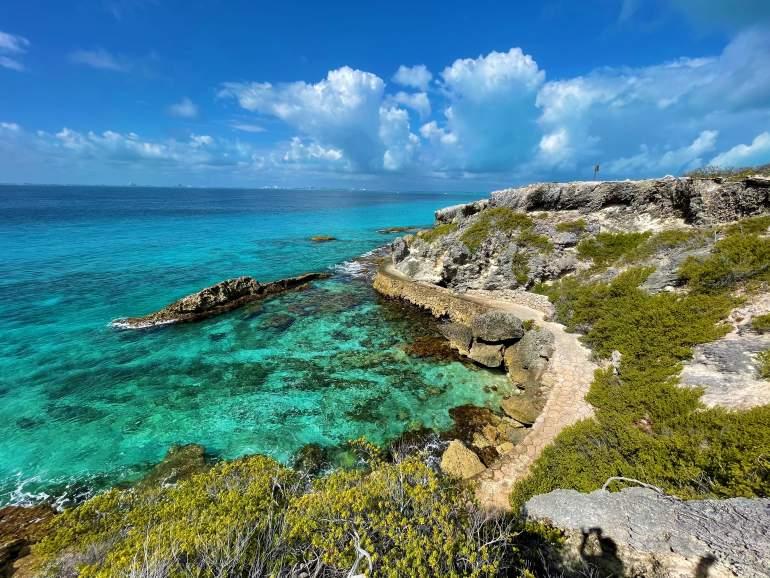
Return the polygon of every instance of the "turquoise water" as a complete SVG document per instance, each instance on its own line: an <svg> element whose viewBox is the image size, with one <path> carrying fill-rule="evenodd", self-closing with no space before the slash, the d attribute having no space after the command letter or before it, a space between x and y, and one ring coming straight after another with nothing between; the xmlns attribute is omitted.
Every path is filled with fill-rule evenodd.
<svg viewBox="0 0 770 578"><path fill-rule="evenodd" d="M266 453L286 462L302 445L313 442L333 446L363 435L380 444L415 426L444 429L452 425L447 410L463 403L495 404L489 385L504 386L504 377L458 363L412 358L402 351L404 344L431 330L429 321L396 304L380 300L348 261L393 239L376 231L387 226L430 224L434 209L475 198L463 195L356 192L0 186L0 504L84 492L138 477L174 443L200 443L216 456L228 458L250 453ZM247 274L264 281L326 268L336 272L327 282L204 322L146 331L122 331L108 325L114 318L148 313L179 297L226 278ZM316 234L334 235L339 241L314 245L307 238Z"/></svg>

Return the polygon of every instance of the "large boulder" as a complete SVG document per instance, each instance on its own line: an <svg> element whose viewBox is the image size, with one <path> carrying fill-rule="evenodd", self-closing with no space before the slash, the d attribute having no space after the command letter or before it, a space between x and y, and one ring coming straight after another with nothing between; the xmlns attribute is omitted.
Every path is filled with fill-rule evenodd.
<svg viewBox="0 0 770 578"><path fill-rule="evenodd" d="M522 320L513 314L505 311L490 311L485 313L478 315L472 320L471 327L473 336L486 342L501 342L515 340L521 338L525 332Z"/></svg>
<svg viewBox="0 0 770 578"><path fill-rule="evenodd" d="M756 578L768 576L768 553L770 549L770 499L680 500L649 489L633 487L612 493L600 489L586 495L573 490L557 490L531 498L525 505L525 515L529 521L547 522L566 533L567 542L557 555L561 563L577 566L579 570L591 569L590 575L734 578Z"/></svg>
<svg viewBox="0 0 770 578"><path fill-rule="evenodd" d="M465 446L460 440L453 440L444 452L440 464L441 470L446 474L453 477L464 479L469 479L483 472L486 468L476 454Z"/></svg>
<svg viewBox="0 0 770 578"><path fill-rule="evenodd" d="M496 368L501 366L503 362L503 345L488 344L476 340L472 345L468 356L474 361L489 368Z"/></svg>
<svg viewBox="0 0 770 578"><path fill-rule="evenodd" d="M521 340L506 349L504 357L509 373L514 381L523 381L516 379L526 373L526 382L538 382L547 366L548 361L553 354L554 348L554 335L544 328L536 327L525 333Z"/></svg>

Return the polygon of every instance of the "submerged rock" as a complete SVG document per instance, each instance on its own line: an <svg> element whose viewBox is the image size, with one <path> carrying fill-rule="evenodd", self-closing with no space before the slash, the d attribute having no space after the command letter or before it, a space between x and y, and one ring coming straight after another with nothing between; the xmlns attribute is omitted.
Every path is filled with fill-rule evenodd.
<svg viewBox="0 0 770 578"><path fill-rule="evenodd" d="M142 488L172 484L204 471L209 467L206 460L204 447L198 444L188 444L171 446L163 460L152 468L148 473L136 486Z"/></svg>
<svg viewBox="0 0 770 578"><path fill-rule="evenodd" d="M328 468L331 462L330 453L328 449L316 443L311 443L303 446L297 451L292 462L292 466L294 469L309 475L314 476L320 473L327 468Z"/></svg>
<svg viewBox="0 0 770 578"><path fill-rule="evenodd" d="M459 440L452 440L442 456L440 466L442 471L449 476L465 479L471 478L483 472L486 468L477 455L469 449Z"/></svg>
<svg viewBox="0 0 770 578"><path fill-rule="evenodd" d="M433 336L422 336L415 339L412 343L408 344L404 347L404 351L409 355L420 358L433 358L441 360L457 360L461 359L458 354L443 337Z"/></svg>
<svg viewBox="0 0 770 578"><path fill-rule="evenodd" d="M311 236L310 240L317 243L334 241L338 239L337 238L332 236L324 235L317 235L312 237Z"/></svg>
<svg viewBox="0 0 770 578"><path fill-rule="evenodd" d="M183 322L193 322L230 311L251 302L304 286L312 281L329 277L327 273L311 273L264 284L250 277L240 277L223 281L179 300L154 313L140 317L132 317L115 320L113 326L130 329L138 329Z"/></svg>

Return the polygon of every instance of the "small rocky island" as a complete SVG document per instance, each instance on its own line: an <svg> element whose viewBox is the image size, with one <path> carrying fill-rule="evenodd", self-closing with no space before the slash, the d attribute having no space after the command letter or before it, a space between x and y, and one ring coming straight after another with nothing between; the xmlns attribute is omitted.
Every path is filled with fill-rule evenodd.
<svg viewBox="0 0 770 578"><path fill-rule="evenodd" d="M261 283L252 277L244 276L223 281L180 299L158 311L145 316L123 318L113 321L114 326L127 329L142 329L177 323L198 321L236 309L249 303L292 290L301 288L313 281L330 277L328 273L310 273L267 283Z"/></svg>

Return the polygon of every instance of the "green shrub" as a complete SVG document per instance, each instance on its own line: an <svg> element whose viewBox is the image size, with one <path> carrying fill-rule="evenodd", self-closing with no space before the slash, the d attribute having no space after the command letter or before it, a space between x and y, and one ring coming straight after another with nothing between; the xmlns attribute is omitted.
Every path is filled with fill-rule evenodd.
<svg viewBox="0 0 770 578"><path fill-rule="evenodd" d="M587 223L584 219L580 218L575 220L562 222L556 225L556 230L560 232L567 232L578 233L584 232L587 226Z"/></svg>
<svg viewBox="0 0 770 578"><path fill-rule="evenodd" d="M418 233L419 237L428 243L432 243L438 239L451 233L457 230L458 226L456 223L444 223L435 226L432 228Z"/></svg>
<svg viewBox="0 0 770 578"><path fill-rule="evenodd" d="M512 270L517 283L522 286L526 285L529 279L529 257L525 252L517 251L512 256Z"/></svg>
<svg viewBox="0 0 770 578"><path fill-rule="evenodd" d="M770 241L755 234L733 234L717 242L709 256L702 260L691 257L680 267L680 274L693 290L704 292L717 292L733 288L739 282L750 280L770 280Z"/></svg>
<svg viewBox="0 0 770 578"><path fill-rule="evenodd" d="M770 227L770 215L764 215L743 219L725 228L728 235L742 234L762 234L767 232Z"/></svg>
<svg viewBox="0 0 770 578"><path fill-rule="evenodd" d="M633 232L631 233L599 233L595 237L582 240L577 247L579 256L584 259L592 259L596 267L607 267L622 257L630 254L652 235L648 232L639 233Z"/></svg>
<svg viewBox="0 0 770 578"><path fill-rule="evenodd" d="M694 345L720 338L728 329L719 322L738 302L725 293L648 294L637 287L652 270L636 268L619 275L612 283L590 283L581 277L566 278L550 286L538 286L555 304L557 318L572 330L583 330L585 340L599 357L607 357L615 349L622 354L618 376L611 370L598 370L586 399L596 408L596 416L564 430L533 465L530 476L516 485L510 499L516 509L533 495L559 488L572 488L585 492L597 489L611 476L625 476L651 483L682 497L767 496L770 485L770 405L740 412L704 408L699 400L701 391L676 385L681 361L690 357Z"/></svg>
<svg viewBox="0 0 770 578"><path fill-rule="evenodd" d="M764 379L770 379L770 349L769 349L762 352L757 355L757 359L759 363L759 368L760 376Z"/></svg>
<svg viewBox="0 0 770 578"><path fill-rule="evenodd" d="M461 241L472 251L476 251L487 238L495 231L499 231L505 234L511 234L517 231L531 230L534 224L533 220L525 213L517 212L505 207L495 207L486 209L479 213L474 222L465 231L461 237Z"/></svg>
<svg viewBox="0 0 770 578"><path fill-rule="evenodd" d="M517 239L518 244L524 247L532 248L540 251L544 253L549 253L553 251L553 245L549 238L545 235L535 233L533 229L522 229L519 233Z"/></svg>
<svg viewBox="0 0 770 578"><path fill-rule="evenodd" d="M765 333L770 332L770 313L767 314L759 315L753 317L751 321L752 328L756 331L760 333Z"/></svg>

